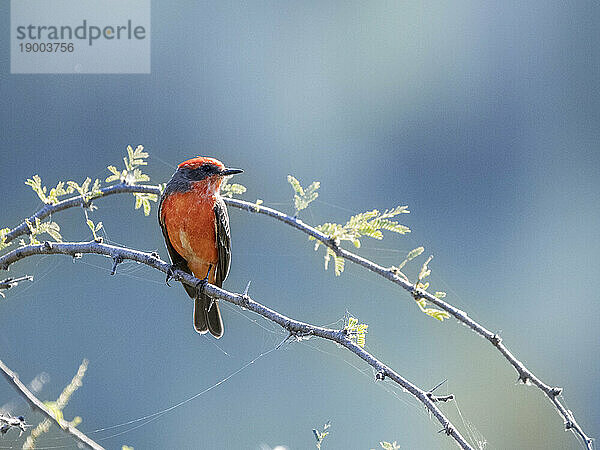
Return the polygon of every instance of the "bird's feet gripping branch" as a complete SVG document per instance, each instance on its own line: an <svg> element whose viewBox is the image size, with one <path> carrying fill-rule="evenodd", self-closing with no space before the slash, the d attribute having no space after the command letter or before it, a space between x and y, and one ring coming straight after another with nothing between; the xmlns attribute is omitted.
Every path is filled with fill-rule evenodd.
<svg viewBox="0 0 600 450"><path fill-rule="evenodd" d="M166 277L165 282L167 286L171 287L171 285L169 283L170 280L173 279L175 270L177 269L172 263L167 269L166 273Z"/></svg>
<svg viewBox="0 0 600 450"><path fill-rule="evenodd" d="M210 264L207 273L204 279L201 279L196 285L196 300L201 296L207 296L205 293L206 286L209 284L209 276L213 267L212 264ZM210 306L212 306L213 301Z"/></svg>

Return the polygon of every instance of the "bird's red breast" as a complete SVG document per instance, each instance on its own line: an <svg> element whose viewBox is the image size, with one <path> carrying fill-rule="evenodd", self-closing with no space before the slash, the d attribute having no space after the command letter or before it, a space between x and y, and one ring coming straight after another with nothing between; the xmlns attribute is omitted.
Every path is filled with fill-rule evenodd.
<svg viewBox="0 0 600 450"><path fill-rule="evenodd" d="M214 268L218 260L218 252L215 228L215 219L214 208L217 194L221 181L217 176L213 179L209 179L192 183L190 190L185 192L176 192L169 195L163 200L161 213L171 244L175 249L187 262L190 269L197 278L204 278L211 264ZM208 281L214 283L215 270L212 270Z"/></svg>

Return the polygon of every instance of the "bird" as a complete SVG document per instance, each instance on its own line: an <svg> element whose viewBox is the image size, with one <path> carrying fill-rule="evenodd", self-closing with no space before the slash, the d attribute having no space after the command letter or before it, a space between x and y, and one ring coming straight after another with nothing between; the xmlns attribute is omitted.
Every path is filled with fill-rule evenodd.
<svg viewBox="0 0 600 450"><path fill-rule="evenodd" d="M229 272L231 257L231 239L228 212L220 193L221 184L225 178L244 171L240 169L226 168L222 162L214 158L198 156L180 163L161 195L158 211L158 219L171 261L171 267L167 274L167 282L176 268L214 285L221 287ZM193 323L196 331L201 334L209 332L217 339L223 335L223 324L218 301L206 295L202 285L190 286L182 283L187 293L194 301Z"/></svg>

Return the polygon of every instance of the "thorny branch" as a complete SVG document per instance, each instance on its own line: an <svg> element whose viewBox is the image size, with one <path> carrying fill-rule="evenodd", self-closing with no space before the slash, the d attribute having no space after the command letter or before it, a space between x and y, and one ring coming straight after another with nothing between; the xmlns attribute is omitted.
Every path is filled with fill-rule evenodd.
<svg viewBox="0 0 600 450"><path fill-rule="evenodd" d="M550 386L542 381L529 370L521 361L517 359L503 343L501 338L497 334L490 331L474 320L465 312L421 289L417 289L414 285L394 273L390 268L386 268L342 248L328 236L306 224L296 217L292 217L274 209L237 199L225 198L225 201L228 205L256 213L261 213L281 221L315 238L334 251L337 255L357 264L379 275L400 286L416 298L424 298L455 317L458 321L466 325L476 333L488 340L506 359L517 371L519 382L536 385L550 400L564 420L565 429L575 431L583 440L588 450L593 450L592 438L586 435L582 428L577 422L572 412L561 403L559 397L562 393L562 388Z"/></svg>
<svg viewBox="0 0 600 450"><path fill-rule="evenodd" d="M0 360L0 370L9 383L16 389L17 389L29 404L33 410L38 410L50 420L58 425L60 429L74 437L83 447L95 450L103 450L105 449L76 428L71 426L67 423L61 422L57 420L49 409L19 380L18 376L5 365L5 363Z"/></svg>
<svg viewBox="0 0 600 450"><path fill-rule="evenodd" d="M357 264L381 276L398 285L407 291L414 297L422 297L453 316L460 322L466 325L476 333L489 341L517 371L519 381L537 386L547 397L555 407L561 417L567 430L572 430L582 438L588 450L593 450L592 438L587 436L575 419L574 414L562 404L559 398L562 393L562 389L548 385L535 376L520 360L516 358L502 342L500 337L469 317L467 313L425 291L418 289L412 284L396 274L389 268L384 267L342 248L328 236L308 225L298 218L287 215L277 210L253 203L231 198L224 198L225 202L230 206L242 209L250 212L263 214L279 220L320 241L335 252L339 256ZM36 218L42 219L55 212L75 206L86 206L88 202L80 195L60 202L55 205L47 205L28 219L31 223ZM117 184L113 186L101 189L97 198L113 194L128 192L152 193L160 195L161 191L158 186ZM18 236L29 233L28 224L24 221L6 234L5 242L9 242Z"/></svg>
<svg viewBox="0 0 600 450"><path fill-rule="evenodd" d="M381 380L388 377L419 400L441 424L445 433L453 438L462 449L473 449L470 445L435 404L441 399L434 398L431 393L421 389L380 361L349 338L346 329L337 330L316 326L289 318L255 301L246 294L238 294L227 291L210 284L205 284L205 291L212 297L221 299L254 312L278 324L294 336L314 336L333 341L351 351L372 366L377 371L377 379ZM173 270L171 265L161 260L156 253L148 253L123 247L115 246L92 241L85 243L54 243L46 242L42 244L22 246L0 257L0 269L7 270L10 265L29 256L43 254L62 254L74 257L84 254L100 254L111 258L115 261L131 260L148 265L165 273L169 272L176 281L180 281L191 286L197 286L202 281L180 270Z"/></svg>

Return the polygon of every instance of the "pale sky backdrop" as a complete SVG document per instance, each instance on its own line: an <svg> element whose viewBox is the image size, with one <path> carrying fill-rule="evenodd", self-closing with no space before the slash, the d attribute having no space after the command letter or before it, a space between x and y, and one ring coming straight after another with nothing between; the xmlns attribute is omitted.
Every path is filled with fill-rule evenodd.
<svg viewBox="0 0 600 450"><path fill-rule="evenodd" d="M432 290L448 291L447 299L493 331L545 382L563 387L565 401L589 435L600 437L599 279L600 171L600 6L594 1L412 2L152 2L151 75L11 75L9 64L9 1L0 2L0 175L2 194L0 226L13 226L41 205L24 180L37 173L48 186L65 179L106 178L108 164L120 165L127 145L144 145L151 155L146 171L155 183L168 181L177 163L196 155L212 155L246 171L235 180L249 188L243 198L293 213L292 191L285 178L292 173L304 184L321 181L320 198L299 216L308 223L345 222L353 213L408 204L412 213L401 218L413 231L409 236L386 235L383 241L364 240L358 253L384 265L398 264L409 250L422 244L432 255ZM162 273L128 262L110 277L111 260L91 255L74 262L68 256L31 257L0 277L33 274L36 280L7 292L0 302L0 357L27 382L43 372L50 376L39 395L44 400L55 400L86 357L90 362L84 381L63 413L84 418L79 428L110 449L126 444L139 449L260 449L284 445L294 450L315 448L312 429L332 421L323 449L370 449L394 439L404 449L456 448L422 406L389 382L376 383L371 369L354 355L316 338L275 348L287 334L250 312L224 305L225 336L219 341L193 332L191 303L181 286L166 287ZM323 258L304 235L266 217L230 209L233 257L226 288L240 293L251 279L250 294L261 303L299 320L338 327L347 311L369 325L366 348L419 386L429 389L447 378L439 393L454 393L458 401L440 406L473 444L485 439L488 449L580 449L580 445L539 390L516 384L517 374L489 344L453 320L440 323L422 314L406 292L350 263L340 278L323 270ZM106 241L167 255L153 205L150 218L133 209L133 196L114 196L98 202L91 219L104 222ZM55 214L65 240L90 240L81 209ZM6 382L0 381L0 402L33 423L39 420ZM73 441L54 429L40 444L40 448L74 448ZM0 448L20 448L22 441L14 430L0 439ZM405 269L415 277L422 258ZM151 416L196 395L193 399L158 416Z"/></svg>

